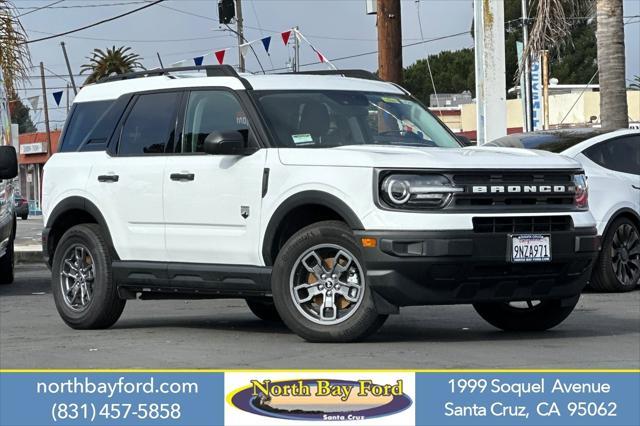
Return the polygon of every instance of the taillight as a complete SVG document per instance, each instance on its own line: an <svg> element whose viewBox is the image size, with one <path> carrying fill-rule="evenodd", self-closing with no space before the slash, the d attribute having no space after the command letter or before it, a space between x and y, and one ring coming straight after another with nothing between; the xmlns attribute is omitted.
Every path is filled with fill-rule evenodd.
<svg viewBox="0 0 640 426"><path fill-rule="evenodd" d="M575 175L574 178L575 191L574 200L576 207L585 209L588 208L588 189L586 177L583 173L579 175Z"/></svg>

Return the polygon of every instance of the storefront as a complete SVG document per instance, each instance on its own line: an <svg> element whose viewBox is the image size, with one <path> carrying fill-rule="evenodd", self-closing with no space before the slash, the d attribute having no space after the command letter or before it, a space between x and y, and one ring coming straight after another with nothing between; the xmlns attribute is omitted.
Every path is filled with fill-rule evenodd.
<svg viewBox="0 0 640 426"><path fill-rule="evenodd" d="M46 132L41 132L22 134L19 137L19 186L21 195L29 201L30 214L41 214L42 173L44 165L51 155L52 152L56 152L61 130L51 131L51 149L49 149Z"/></svg>

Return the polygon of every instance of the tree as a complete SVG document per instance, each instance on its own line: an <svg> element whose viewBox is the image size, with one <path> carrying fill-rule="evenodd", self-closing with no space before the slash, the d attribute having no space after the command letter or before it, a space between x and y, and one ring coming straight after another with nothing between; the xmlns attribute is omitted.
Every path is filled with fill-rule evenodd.
<svg viewBox="0 0 640 426"><path fill-rule="evenodd" d="M27 37L24 28L17 16L16 10L13 4L10 0L0 0L0 67L3 73L5 88L8 95L14 94L16 91L17 81L28 78L28 72L31 67L30 54L26 43ZM9 104L9 110L13 109L11 101Z"/></svg>
<svg viewBox="0 0 640 426"><path fill-rule="evenodd" d="M628 128L629 125L625 78L625 52L624 35L623 0L596 0L597 16L597 32L598 62L600 81L600 119L603 128L611 129Z"/></svg>
<svg viewBox="0 0 640 426"><path fill-rule="evenodd" d="M102 78L115 74L122 74L134 71L137 69L144 69L141 63L142 58L138 55L134 53L128 53L132 48L122 46L117 48L114 46L111 48L107 48L106 52L100 49L94 49L92 56L87 58L89 62L81 67L81 73L91 72L84 84L94 83Z"/></svg>
<svg viewBox="0 0 640 426"><path fill-rule="evenodd" d="M431 69L438 93L460 93L467 90L473 93L475 89L474 49L468 48L455 51L443 51L437 54L429 56ZM426 105L429 105L430 96L433 92L433 87L429 74L426 59L422 59L405 68L403 86Z"/></svg>
<svg viewBox="0 0 640 426"><path fill-rule="evenodd" d="M30 108L24 105L24 103L18 98L17 94L13 93L13 94L9 96L13 99L11 111L11 122L19 125L19 134L29 133L37 131L37 129L30 117Z"/></svg>
<svg viewBox="0 0 640 426"><path fill-rule="evenodd" d="M640 90L640 75L636 75L633 80L633 82L629 85L629 89L634 90Z"/></svg>

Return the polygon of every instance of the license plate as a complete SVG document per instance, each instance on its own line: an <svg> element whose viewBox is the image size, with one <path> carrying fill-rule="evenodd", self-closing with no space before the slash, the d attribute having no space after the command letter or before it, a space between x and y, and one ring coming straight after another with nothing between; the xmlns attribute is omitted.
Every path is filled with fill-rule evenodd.
<svg viewBox="0 0 640 426"><path fill-rule="evenodd" d="M547 262L551 261L551 243L549 235L528 234L526 235L511 235L511 257L510 255L511 262L517 263L532 262Z"/></svg>

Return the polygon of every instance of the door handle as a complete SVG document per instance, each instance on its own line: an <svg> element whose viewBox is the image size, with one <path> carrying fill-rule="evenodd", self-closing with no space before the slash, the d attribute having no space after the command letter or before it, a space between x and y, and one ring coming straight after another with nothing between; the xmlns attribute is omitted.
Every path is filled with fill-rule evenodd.
<svg viewBox="0 0 640 426"><path fill-rule="evenodd" d="M196 176L192 173L173 173L170 175L170 179L174 181L193 181L195 177Z"/></svg>
<svg viewBox="0 0 640 426"><path fill-rule="evenodd" d="M99 175L97 179L98 179L99 182L118 182L119 180L119 176L117 175Z"/></svg>

